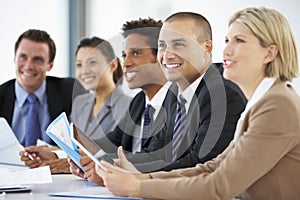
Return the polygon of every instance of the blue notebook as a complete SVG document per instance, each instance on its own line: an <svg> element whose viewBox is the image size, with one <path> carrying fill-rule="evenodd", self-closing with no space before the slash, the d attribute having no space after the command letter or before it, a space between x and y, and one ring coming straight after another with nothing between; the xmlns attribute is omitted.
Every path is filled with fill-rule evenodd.
<svg viewBox="0 0 300 200"><path fill-rule="evenodd" d="M63 112L49 125L46 131L47 135L65 152L80 169L83 170L83 169L79 162L81 156L78 151L78 149L76 145L71 139L71 132L70 125L66 116L65 112Z"/></svg>

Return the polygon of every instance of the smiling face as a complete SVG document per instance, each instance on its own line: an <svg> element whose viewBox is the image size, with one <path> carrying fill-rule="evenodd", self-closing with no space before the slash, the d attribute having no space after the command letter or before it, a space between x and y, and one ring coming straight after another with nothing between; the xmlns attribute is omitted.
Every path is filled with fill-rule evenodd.
<svg viewBox="0 0 300 200"><path fill-rule="evenodd" d="M78 50L78 51L76 55L76 77L86 90L100 90L108 84L106 83L111 83L113 80L112 76L113 70L100 50L90 47L83 47Z"/></svg>
<svg viewBox="0 0 300 200"><path fill-rule="evenodd" d="M29 93L32 93L40 87L46 78L46 72L51 70L53 65L53 61L49 63L49 48L47 43L36 42L26 39L22 39L17 50L15 55L16 75L16 79L18 83L23 89Z"/></svg>
<svg viewBox="0 0 300 200"><path fill-rule="evenodd" d="M203 42L201 45L197 40L197 36L194 27L195 25L193 21L181 21L165 22L162 27L159 37L158 48L158 59L164 71L166 76L169 81L177 82L182 91L187 87L204 73L211 64L211 58L210 56L212 48L211 41Z"/></svg>
<svg viewBox="0 0 300 200"><path fill-rule="evenodd" d="M269 49L261 46L257 37L251 32L249 28L240 22L234 21L230 26L225 40L227 44L223 52L224 66L224 77L233 81L239 85L243 90L249 90L246 88L255 88L261 81L265 77L264 70L268 62L270 62L269 57Z"/></svg>
<svg viewBox="0 0 300 200"><path fill-rule="evenodd" d="M147 44L148 36L143 35L134 33L128 35L125 39L123 55L122 56L124 60L123 67L124 75L128 83L130 89L140 88L144 90L154 84L161 84L162 80L164 80L162 71L157 62L156 56L153 53L151 47Z"/></svg>

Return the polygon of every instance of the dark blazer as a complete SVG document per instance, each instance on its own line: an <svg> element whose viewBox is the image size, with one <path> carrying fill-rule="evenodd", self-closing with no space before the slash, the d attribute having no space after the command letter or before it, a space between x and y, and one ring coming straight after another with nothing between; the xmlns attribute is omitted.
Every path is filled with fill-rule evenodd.
<svg viewBox="0 0 300 200"><path fill-rule="evenodd" d="M141 91L134 97L130 103L128 111L123 119L117 126L114 131L108 134L107 137L95 142L103 149L111 153L115 153L118 146L122 146L124 150L128 152L132 152L133 137L140 137L141 125L141 121L145 107L145 95L143 91ZM171 109L167 106L173 105L171 103L176 101L176 94L170 89L169 89L164 100L161 108L154 123L151 127L150 132L153 135L147 139L141 150L150 148L152 149L156 149L163 145L163 143L157 146L152 146L152 138L157 134L161 132L165 132L166 125L167 121L167 115L166 110Z"/></svg>
<svg viewBox="0 0 300 200"><path fill-rule="evenodd" d="M134 155L129 158L139 170L145 172L163 170L167 171L179 168L192 167L199 163L202 163L215 157L225 149L233 138L237 122L241 113L244 109L246 104L246 99L238 87L230 81L226 80L222 77L222 65L213 65L207 71L200 82L192 99L187 115L187 120L183 139L178 154L180 155L175 162L172 162L172 142L174 125L176 113L176 103L172 104L167 111L168 119L166 130L161 132L152 139L150 147L160 147L154 151L151 149L148 153L147 160L145 156Z"/></svg>
<svg viewBox="0 0 300 200"><path fill-rule="evenodd" d="M57 116L63 112L66 112L67 116L69 116L71 112L72 99L79 94L86 92L80 84L73 78L62 78L47 76L46 79L46 90L48 103L48 107L50 122L54 120ZM0 117L4 117L11 126L13 116L15 100L16 96L15 95L15 78L0 85Z"/></svg>

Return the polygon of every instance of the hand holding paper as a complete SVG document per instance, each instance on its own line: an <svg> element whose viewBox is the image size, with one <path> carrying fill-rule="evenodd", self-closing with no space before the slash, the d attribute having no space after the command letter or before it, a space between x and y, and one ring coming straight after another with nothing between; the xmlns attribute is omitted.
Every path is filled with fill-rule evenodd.
<svg viewBox="0 0 300 200"><path fill-rule="evenodd" d="M81 156L78 152L77 147L71 140L71 132L70 125L67 118L65 113L62 113L49 125L46 131L46 132L51 139L71 158L78 167L82 170L82 166L80 165L79 160Z"/></svg>

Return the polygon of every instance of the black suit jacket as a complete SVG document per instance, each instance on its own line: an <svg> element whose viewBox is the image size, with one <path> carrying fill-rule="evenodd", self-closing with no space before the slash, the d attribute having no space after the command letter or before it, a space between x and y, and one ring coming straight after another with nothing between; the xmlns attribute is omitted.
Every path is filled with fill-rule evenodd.
<svg viewBox="0 0 300 200"><path fill-rule="evenodd" d="M129 158L139 170L145 172L161 170L169 171L169 170L194 166L198 163L202 163L215 157L225 149L233 138L237 122L241 113L244 109L246 104L246 98L237 86L230 81L226 80L222 77L222 65L213 65L207 71L200 82L192 99L187 115L187 120L183 138L178 155L180 155L175 162L172 162L172 142L174 125L176 113L176 102L171 105L167 111L168 117L168 121L165 132L160 132L156 137L152 138L151 146L159 147L159 149L148 151L147 156L134 155Z"/></svg>
<svg viewBox="0 0 300 200"><path fill-rule="evenodd" d="M113 156L116 151L118 146L122 146L126 152L131 153L132 151L133 137L140 137L141 125L141 120L144 112L145 106L145 95L143 91L141 91L133 98L129 106L129 110L124 118L117 126L113 132L109 133L106 137L99 140L95 141L101 148L108 152ZM158 114L156 119L153 123L151 127L150 132L152 136L148 138L142 147L142 151L146 149L157 149L164 145L164 143L158 144L160 143L154 144L151 139L156 136L158 133L166 131L167 118L167 114L166 110L169 110L168 106L172 105L171 103L176 101L176 94L170 89L173 87L170 87L163 102L162 106Z"/></svg>
<svg viewBox="0 0 300 200"><path fill-rule="evenodd" d="M54 120L57 116L63 112L66 112L67 116L69 116L71 112L72 99L77 95L86 92L80 84L73 78L62 78L47 76L46 79L46 91L48 103L48 107L50 122ZM16 99L15 92L15 78L0 85L0 117L4 117L11 126L14 111L15 97ZM54 142L51 144L55 144Z"/></svg>

